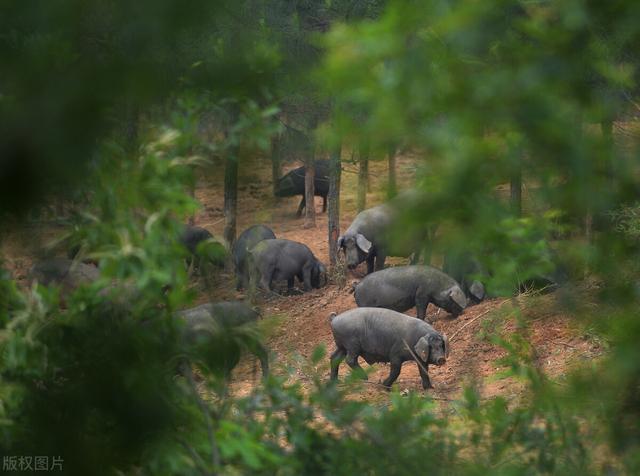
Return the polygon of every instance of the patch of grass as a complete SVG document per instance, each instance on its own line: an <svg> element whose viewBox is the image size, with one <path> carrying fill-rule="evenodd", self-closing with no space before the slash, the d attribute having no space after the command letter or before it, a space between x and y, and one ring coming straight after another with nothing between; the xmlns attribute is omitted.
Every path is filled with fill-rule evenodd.
<svg viewBox="0 0 640 476"><path fill-rule="evenodd" d="M328 281L337 285L339 289L343 289L346 285L347 281L346 269L346 265L344 257L342 254L338 254L337 260L335 265L328 270L327 275Z"/></svg>
<svg viewBox="0 0 640 476"><path fill-rule="evenodd" d="M512 305L506 303L494 310L482 319L481 325L478 334L478 338L489 343L493 337L497 335L501 335L504 331L504 327L513 313Z"/></svg>

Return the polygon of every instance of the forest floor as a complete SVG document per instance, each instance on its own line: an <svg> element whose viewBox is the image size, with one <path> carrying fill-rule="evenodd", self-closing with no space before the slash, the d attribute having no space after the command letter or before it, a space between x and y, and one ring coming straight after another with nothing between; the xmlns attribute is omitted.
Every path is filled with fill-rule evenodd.
<svg viewBox="0 0 640 476"><path fill-rule="evenodd" d="M561 383L563 376L578 363L598 357L604 353L602 343L566 313L562 313L556 295L551 294L543 296L522 296L512 299L491 299L469 308L456 319L430 305L428 311L437 330L448 335L451 340L451 354L445 366L429 368L434 389L427 392L438 401L446 402L458 399L466 385L475 385L483 399L500 395L511 401L523 395L524 385L513 378L500 378L506 367L498 362L507 352L491 341L496 337L508 338L514 332L527 333L537 368L553 380ZM330 312L340 313L356 307L350 285L365 275L365 264L353 272L349 271L340 286L334 282L323 288L304 293L259 300L268 335L268 345L275 360L275 368L283 372L286 367L292 378L306 389L313 387L312 375L318 372L329 377L328 355L335 349L329 323ZM321 212L321 198L316 197L316 228L303 228L304 218L297 218L295 214L300 197L294 197L275 201L271 193L272 184L267 162L244 168L252 172L241 174L239 196L238 233L253 224L262 223L272 228L277 237L305 243L322 262L329 263L328 247L327 214ZM197 189L196 196L203 205L202 212L196 218L196 223L220 236L224 227L222 175L210 177ZM341 230L345 231L356 214L357 168L346 163L343 167L341 193ZM368 383L358 387L353 397L377 404L388 402L388 393L379 383L388 375L389 365L377 364L371 368L363 363L369 374ZM386 161L371 161L370 167L370 191L367 195L367 207L384 202L387 172ZM246 359L234 373L233 391L240 395L249 393L259 378L253 359ZM235 290L233 274L221 276L212 294L200 294L200 300L243 299L248 296ZM423 392L418 370L414 363L406 362L397 383L401 391L411 390ZM415 174L417 159L409 155L397 159L398 189L409 187ZM326 356L317 367L309 368L313 352L319 345L325 348ZM521 315L528 324L526 332L518 323L515 315ZM348 365L342 364L340 371L341 378L349 372ZM406 260L392 259L389 264L401 264ZM292 163L285 171L298 166ZM407 314L415 315L414 309ZM517 308L525 310L518 314Z"/></svg>
<svg viewBox="0 0 640 476"><path fill-rule="evenodd" d="M429 370L434 389L427 392L442 404L459 398L465 386L474 384L483 399L500 395L512 402L524 395L524 384L513 378L500 378L507 367L500 361L507 353L493 341L501 337L507 339L515 332L526 333L537 367L560 386L564 375L579 363L596 358L605 352L602 343L558 306L557 296L550 294L543 296L522 296L511 299L491 299L469 308L457 319L430 306L428 311L437 330L449 335L452 353L443 367L431 366ZM364 276L364 264L359 269L348 273L341 286L333 282L325 287L310 292L259 300L275 372L290 371L290 378L308 389L313 385L310 373L319 372L329 378L328 356L334 349L328 318L331 312L340 313L356 306L350 290L352 282ZM250 225L262 223L272 228L277 236L305 243L322 262L328 263L327 214L321 212L321 198L316 198L316 228L303 228L304 219L295 216L299 197L275 200L273 196L269 161L256 161L240 164L238 224L238 234ZM201 178L195 194L203 206L195 218L197 224L221 237L224 224L222 173L211 173ZM26 275L35 253L29 242L34 230L24 229L11 235L3 241L1 253L6 265L19 282L26 284ZM223 272L215 278L215 286L205 289L200 281L192 284L200 289L198 302L247 298L244 294L235 290L235 279L232 272ZM383 405L390 400L388 392L379 384L389 372L388 364L376 364L369 371L369 383L358 387L352 397ZM355 215L356 167L345 163L341 191L341 230L345 230ZM233 374L232 391L239 395L248 394L260 378L253 358L245 358ZM370 163L370 191L367 196L367 207L383 202L386 182L386 161ZM414 363L405 363L397 383L401 391L410 390L422 392L418 369ZM412 183L417 161L412 156L402 156L397 161L398 184L401 190ZM309 368L314 348L324 346L327 356L314 368ZM46 230L44 238L52 239L59 230ZM523 328L515 316L520 314L528 325ZM347 374L348 368L344 363L340 370L341 377ZM291 163L285 171L297 166ZM391 260L392 265L404 260ZM517 312L518 304L525 311ZM415 309L407 312L415 316Z"/></svg>

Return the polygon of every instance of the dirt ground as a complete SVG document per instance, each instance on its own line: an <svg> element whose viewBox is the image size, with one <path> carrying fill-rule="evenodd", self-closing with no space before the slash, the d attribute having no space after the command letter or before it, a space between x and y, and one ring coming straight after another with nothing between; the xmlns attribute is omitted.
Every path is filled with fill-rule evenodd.
<svg viewBox="0 0 640 476"><path fill-rule="evenodd" d="M451 341L451 356L443 367L431 366L429 370L434 389L428 391L435 399L447 402L459 397L464 386L470 384L477 385L483 398L501 395L511 400L522 395L523 384L511 378L503 379L497 377L506 368L497 362L506 352L490 342L492 336L507 335L517 329L510 300L494 299L469 308L456 319L430 306L429 311L437 330L448 335ZM334 349L328 318L331 312L339 313L355 307L350 284L364 275L364 264L353 274L349 271L343 288L334 283L310 292L259 300L264 320L269 329L267 343L272 353L275 371L287 365L295 367L294 377L304 386L312 384L299 358L308 362L317 345L323 345L329 355ZM273 197L269 161L256 161L240 165L238 224L238 234L247 227L259 223L269 225L277 236L305 243L322 262L328 263L327 215L321 212L321 199L316 197L316 228L303 229L304 219L295 217L299 196L276 201ZM560 382L563 376L575 363L601 355L602 348L580 330L568 316L558 312L554 304L554 295L547 295L529 306L529 337L537 364L549 377ZM196 191L196 197L203 206L195 218L196 224L221 237L224 225L223 206L222 167L214 167L218 172L202 177ZM8 268L20 283L25 284L27 272L38 250L31 237L34 231L28 227L16 231L3 241L2 255ZM341 230L345 230L355 215L356 168L345 163L341 191ZM381 403L388 401L388 393L378 384L389 372L389 365L375 364L369 376L369 382L358 389L355 398ZM217 276L214 290L200 291L198 302L227 299L244 299L245 295L236 291L234 277L229 271ZM367 207L383 201L386 176L386 161L370 163L370 192L367 197ZM238 394L246 394L258 382L253 359L249 357L234 371L233 391ZM418 370L415 363L405 363L397 383L401 390L413 390L422 392ZM397 160L398 183L400 189L410 186L416 169L416 157L404 156ZM45 240L53 239L62 230L50 227L42 233ZM328 372L328 356L317 370ZM344 363L339 371L342 377L349 371ZM290 164L286 169L294 168L298 164ZM415 309L407 313L415 316Z"/></svg>
<svg viewBox="0 0 640 476"><path fill-rule="evenodd" d="M513 314L508 312L513 304L504 299L496 299L468 308L462 315L455 319L431 306L428 311L433 318L435 328L451 337L451 356L443 367L431 366L429 370L434 388L428 392L435 398L446 402L458 398L464 386L470 384L477 385L483 398L501 395L511 400L522 394L523 385L511 378L499 380L498 375L506 368L495 362L506 355L501 348L489 342L492 333L506 335L517 330ZM269 334L268 343L277 365L289 365L296 369L294 375L303 386L311 385L311 379L295 356L308 362L315 348L322 344L328 354L319 370L328 372L328 356L334 349L328 318L331 312L339 313L356 307L350 284L365 275L364 264L352 273L347 271L346 284L342 288L335 284L303 294L260 300L264 319L276 321ZM272 197L269 170L256 164L239 181L246 184L239 190L239 232L252 224L263 223L272 228L276 236L305 243L321 261L328 264L327 214L321 213L322 199L316 196L316 228L303 229L304 219L295 217L299 196L275 201ZM536 300L529 336L538 366L553 379L559 379L573 365L583 359L600 355L602 350L599 344L582 335L568 315L558 313L554 305L554 295L549 295ZM196 197L204 204L203 212L196 217L196 223L220 235L224 225L222 210L222 177L211 177L197 189ZM355 208L357 175L355 166L346 164L342 175L341 198L341 230L345 230L356 214ZM377 364L370 371L368 383L359 388L357 398L379 402L388 401L388 392L379 384L389 373L389 365ZM370 192L367 196L367 207L383 202L387 170L385 161L370 163ZM246 361L234 373L234 390L240 394L247 393L256 382L255 366ZM405 363L397 383L400 389L422 391L418 369L414 363ZM410 186L416 169L416 157L404 156L396 162L400 190ZM202 295L200 300L217 299L244 299L245 295L235 291L232 275L223 276L213 296ZM343 364L339 372L342 377L348 372L348 365ZM400 258L390 263L403 263ZM293 163L285 171L298 165ZM415 308L407 313L415 315ZM361 362L366 370L368 364Z"/></svg>

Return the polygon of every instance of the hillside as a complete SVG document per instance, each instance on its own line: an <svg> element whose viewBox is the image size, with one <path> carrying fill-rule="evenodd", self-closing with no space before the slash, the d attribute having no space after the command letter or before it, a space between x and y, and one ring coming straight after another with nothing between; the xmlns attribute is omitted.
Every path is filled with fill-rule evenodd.
<svg viewBox="0 0 640 476"><path fill-rule="evenodd" d="M456 399L466 384L478 385L484 398L501 395L509 399L518 398L523 387L512 379L498 379L505 367L496 362L505 355L504 350L490 342L491 336L507 336L517 328L510 300L492 299L467 309L462 315L455 319L431 306L428 311L434 321L434 327L451 338L451 354L446 366L429 368L435 388L428 393L433 397L444 402ZM331 312L340 313L356 306L350 290L352 282L362 277L364 270L362 266L354 272L347 272L346 283L342 288L333 282L324 288L305 293L299 291L292 295L259 300L268 333L268 345L275 359L273 366L280 373L285 366L293 366L296 370L294 377L304 386L310 382L302 362L306 362L317 346L324 346L328 355L334 348L328 317ZM255 223L263 223L271 227L277 236L305 243L321 261L328 264L327 233L327 215L321 212L321 198L316 197L317 225L315 229L302 228L303 219L295 216L299 197L276 200L272 197L269 165L267 161L256 161L242 167L239 194L238 232ZM541 297L523 296L518 298L526 310L525 316L530 324L529 335L539 367L552 378L561 380L563 375L575 362L600 355L603 351L599 341L593 340L568 317L556 310L554 294ZM3 244L8 268L22 285L26 285L26 274L41 245L61 232L57 227L32 227L15 230ZM203 206L195 218L197 224L220 236L224 225L222 183L221 175L201 177L195 195ZM223 272L214 281L213 289L196 280L192 285L198 289L198 303L214 300L247 298L244 294L236 291L233 273ZM345 230L355 215L355 193L357 176L353 165L346 164L343 172L341 229ZM378 384L389 372L388 365L378 364L371 371L369 382L361 387L355 397L385 403L388 393ZM257 381L255 366L251 358L247 358L234 373L233 389L240 394L248 392ZM367 206L381 202L386 174L386 162L371 162L371 189L379 193L368 193ZM397 383L400 389L422 391L418 371L414 363L406 363ZM416 162L411 156L398 159L398 177L400 186L409 186ZM340 370L341 377L349 371L345 363ZM322 365L328 377L328 356ZM390 263L402 263L403 259L392 259ZM415 309L407 312L415 316Z"/></svg>
<svg viewBox="0 0 640 476"><path fill-rule="evenodd" d="M511 304L506 299L493 299L469 308L457 320L431 306L428 311L434 317L434 328L452 337L450 358L445 366L429 368L435 390L428 392L437 399L447 401L456 399L465 385L473 382L480 385L483 397L502 395L510 399L521 394L522 386L511 379L502 380L497 377L504 368L495 362L506 355L501 348L489 342L491 335L508 335L517 329ZM328 318L331 312L339 313L355 307L350 284L364 275L364 263L354 273L347 271L346 284L343 288L333 283L324 288L307 293L259 300L269 331L268 344L276 359L276 366L292 365L296 370L295 376L303 386L310 381L297 355L307 361L316 346L323 345L328 353L323 364L328 377L328 356L334 349ZM328 263L327 234L327 215L321 212L321 198L316 197L317 225L316 229L303 229L303 218L295 218L299 197L283 199L277 204L271 196L271 184L267 164L256 163L251 166L252 174L241 181L250 184L240 189L239 198L239 231L255 223L263 223L271 227L277 236L305 243L321 261ZM600 343L592 340L569 317L556 309L554 294L541 297L521 296L520 301L528 311L524 314L531 321L530 338L540 368L552 378L559 379L575 363L585 358L592 358L603 353ZM196 217L196 223L220 235L223 227L221 177L201 183L195 195L203 205L203 211ZM341 230L345 230L355 215L356 167L346 164L342 175ZM359 390L359 398L384 402L388 398L385 389L375 384L385 378L389 370L387 365L377 364L372 370L368 383ZM201 292L200 301L223 299L242 299L246 295L235 291L233 275L222 275L212 296ZM253 363L245 362L234 374L234 390L241 393L247 392L256 381ZM401 389L422 391L418 371L414 363L405 363L397 384ZM371 190L383 190L386 177L386 162L371 162ZM398 160L399 183L408 186L414 173L416 160L410 156ZM381 194L368 193L367 207L383 201ZM340 370L341 377L349 371L345 363ZM391 263L403 263L402 259L392 259ZM415 315L415 308L407 313Z"/></svg>

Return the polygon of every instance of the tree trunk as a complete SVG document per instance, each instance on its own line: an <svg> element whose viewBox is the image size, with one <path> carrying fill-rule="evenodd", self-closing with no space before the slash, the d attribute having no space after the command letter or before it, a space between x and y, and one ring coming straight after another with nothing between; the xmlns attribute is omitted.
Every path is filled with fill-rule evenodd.
<svg viewBox="0 0 640 476"><path fill-rule="evenodd" d="M336 265L338 252L337 247L337 241L340 234L340 193L341 171L341 144L338 144L332 154L330 159L329 178L328 209L328 232L329 254L330 264L332 267Z"/></svg>
<svg viewBox="0 0 640 476"><path fill-rule="evenodd" d="M223 237L230 250L234 243L236 235L237 207L238 166L238 154L239 150L238 146L232 146L229 150L225 159L224 196L224 207L225 225L223 233Z"/></svg>
<svg viewBox="0 0 640 476"><path fill-rule="evenodd" d="M387 198L390 199L394 198L397 194L396 167L396 149L395 145L391 145L388 150L388 181Z"/></svg>
<svg viewBox="0 0 640 476"><path fill-rule="evenodd" d="M431 261L433 253L436 236L438 225L429 225L427 229L426 239L422 251L422 257L424 265L431 265ZM417 264L419 257L415 256L415 264Z"/></svg>
<svg viewBox="0 0 640 476"><path fill-rule="evenodd" d="M282 138L280 134L277 134L272 137L271 142L271 153L273 192L275 197L275 195L278 180L282 177Z"/></svg>
<svg viewBox="0 0 640 476"><path fill-rule="evenodd" d="M515 157L513 160L510 181L510 206L513 216L520 217L522 213L522 161L521 157Z"/></svg>
<svg viewBox="0 0 640 476"><path fill-rule="evenodd" d="M315 176L315 168L314 153L312 153L310 160L307 160L305 164L305 217L304 228L313 228L316 226L315 213L315 186L314 182Z"/></svg>
<svg viewBox="0 0 640 476"><path fill-rule="evenodd" d="M366 195L368 182L369 148L368 143L362 143L360 147L358 162L359 164L358 178L357 193L357 212L360 212L364 210L366 206Z"/></svg>

